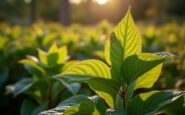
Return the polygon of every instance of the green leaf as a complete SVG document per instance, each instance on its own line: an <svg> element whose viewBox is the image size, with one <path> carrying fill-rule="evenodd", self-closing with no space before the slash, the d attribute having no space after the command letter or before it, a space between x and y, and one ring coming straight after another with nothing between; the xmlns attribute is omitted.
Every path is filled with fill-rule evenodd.
<svg viewBox="0 0 185 115"><path fill-rule="evenodd" d="M164 61L164 58L163 57L148 53L141 53L143 54L138 54L132 55L126 58L123 62L121 68L124 81L126 81L127 84L129 84L136 79L144 74L147 74L145 73L150 72L150 70L160 64ZM156 77L158 77L157 75Z"/></svg>
<svg viewBox="0 0 185 115"><path fill-rule="evenodd" d="M86 82L90 87L92 89L102 98L104 99L107 104L108 104L110 108L115 108L116 106L116 97L119 90L119 85L117 85L117 82L113 81L115 80L100 78L92 78L86 81Z"/></svg>
<svg viewBox="0 0 185 115"><path fill-rule="evenodd" d="M44 75L46 74L45 70L38 65L37 64L36 62L30 59L23 59L19 61L19 63L24 64L31 66L39 71Z"/></svg>
<svg viewBox="0 0 185 115"><path fill-rule="evenodd" d="M34 81L33 85L27 90L26 91L25 93L31 97L34 98L37 103L42 104L48 100L48 96L47 98L48 94L48 86L49 88L48 84L48 80L46 79L40 79L35 81Z"/></svg>
<svg viewBox="0 0 185 115"><path fill-rule="evenodd" d="M64 77L71 81L72 82L76 81L81 82L86 82L98 95L104 99L105 99L106 103L112 108L116 106L115 105L114 101L116 97L117 91L118 93L119 85L115 81L110 79L111 77L110 73L110 69L107 65L100 61L96 60L85 60L75 64L68 68L60 75L57 77ZM107 79L102 79L105 78Z"/></svg>
<svg viewBox="0 0 185 115"><path fill-rule="evenodd" d="M28 100L25 100L22 105L21 108L21 115L33 115L31 114L32 112L37 106L36 104Z"/></svg>
<svg viewBox="0 0 185 115"><path fill-rule="evenodd" d="M67 99L59 104L59 106L72 106L78 104L79 104L85 101L90 102L92 101L87 97L82 95L76 95L78 96L74 96Z"/></svg>
<svg viewBox="0 0 185 115"><path fill-rule="evenodd" d="M38 49L38 53L40 61L43 65L47 65L48 64L47 59L47 53L40 49Z"/></svg>
<svg viewBox="0 0 185 115"><path fill-rule="evenodd" d="M126 92L126 103L130 100L134 92L134 90L141 88L151 88L157 80L160 74L162 66L162 64L159 65L152 69L148 72L144 74L140 77L132 82L129 86Z"/></svg>
<svg viewBox="0 0 185 115"><path fill-rule="evenodd" d="M127 74L128 76L130 75L131 77L134 72L136 74L134 78L132 76L131 78L135 79L135 80L131 82L127 89L126 94L126 103L130 100L134 92L134 90L141 88L151 88L158 79L159 78L162 66L162 62L169 58L169 56L170 55L165 55L161 56L153 54L146 53L142 53L142 54L135 55L128 57L125 61L125 68L123 64L122 66L122 70L126 72L124 73L128 72ZM128 68L129 64L129 63L135 65L132 69L133 70L135 70L131 72L133 73L129 73L127 68ZM172 53L170 56L171 57L172 57ZM139 71L136 70L138 69ZM124 65L124 62L123 63ZM142 73L144 74L141 74Z"/></svg>
<svg viewBox="0 0 185 115"><path fill-rule="evenodd" d="M54 44L49 48L48 53L49 54L50 54L58 52L58 48L56 44Z"/></svg>
<svg viewBox="0 0 185 115"><path fill-rule="evenodd" d="M160 64L158 65L150 70L150 71L147 72L141 76L133 82L131 83L131 87L133 85L134 86L134 90L141 88L151 88L155 82L156 82L159 77L161 71L162 65L163 64Z"/></svg>
<svg viewBox="0 0 185 115"><path fill-rule="evenodd" d="M80 61L67 61L63 66L61 71L64 71L68 68L74 64L75 64Z"/></svg>
<svg viewBox="0 0 185 115"><path fill-rule="evenodd" d="M131 55L141 53L141 38L139 33L136 27L132 18L130 9L129 9L122 21L118 24L111 35L111 38L107 40L106 44L105 45L105 54L106 60L109 65L111 65L111 72L113 79L117 79L116 80L121 82L122 85L124 81L123 80L120 73L120 69L122 61L127 57Z"/></svg>
<svg viewBox="0 0 185 115"><path fill-rule="evenodd" d="M49 53L47 57L47 62L49 67L52 67L57 64L57 62L59 59L59 54L56 52L51 52L53 53Z"/></svg>
<svg viewBox="0 0 185 115"><path fill-rule="evenodd" d="M25 92L27 90L32 86L34 82L32 78L25 78L21 80L15 84L15 87L14 96L16 96L21 93Z"/></svg>
<svg viewBox="0 0 185 115"><path fill-rule="evenodd" d="M64 46L58 49L59 56L59 60L58 58L57 64L63 64L67 59L68 51L67 53L67 48L68 47Z"/></svg>
<svg viewBox="0 0 185 115"><path fill-rule="evenodd" d="M25 100L22 105L21 108L21 115L39 115L37 114L46 109L48 103L46 102L45 104L41 105L40 106L36 104L29 100Z"/></svg>
<svg viewBox="0 0 185 115"><path fill-rule="evenodd" d="M123 109L115 109L117 110L112 109L108 109L105 115L128 115L127 112Z"/></svg>
<svg viewBox="0 0 185 115"><path fill-rule="evenodd" d="M48 102L45 102L45 103L41 105L34 109L34 111L32 111L32 115L38 115L39 113L43 111L47 108Z"/></svg>
<svg viewBox="0 0 185 115"><path fill-rule="evenodd" d="M158 52L154 54L164 57L170 58L171 57L175 57L175 55L168 52Z"/></svg>
<svg viewBox="0 0 185 115"><path fill-rule="evenodd" d="M66 46L64 46L60 48L58 48L56 44L53 44L49 49L47 59L48 65L51 66L58 64L62 64L66 61L67 57L67 50Z"/></svg>
<svg viewBox="0 0 185 115"><path fill-rule="evenodd" d="M156 112L160 114L171 115L183 115L185 112L185 95L182 96L176 100L172 103L166 105L160 108L159 111Z"/></svg>
<svg viewBox="0 0 185 115"><path fill-rule="evenodd" d="M101 115L105 114L107 107L103 100L98 96L96 95L93 96L88 98L92 100L95 105L97 109L100 113Z"/></svg>
<svg viewBox="0 0 185 115"><path fill-rule="evenodd" d="M63 64L67 59L67 48L68 47L64 46L60 48L57 47L56 44L54 44L49 48L48 53L45 52L40 49L38 49L39 58L42 64L49 66L53 66L57 64Z"/></svg>
<svg viewBox="0 0 185 115"><path fill-rule="evenodd" d="M57 34L51 33L49 34L47 34L43 40L42 43L43 46L47 46L49 43L53 43L52 42L57 36Z"/></svg>
<svg viewBox="0 0 185 115"><path fill-rule="evenodd" d="M51 78L56 75L62 72L63 66L65 65L61 64L55 64L57 65L50 66L46 66L45 71L47 71L47 76L49 76Z"/></svg>
<svg viewBox="0 0 185 115"><path fill-rule="evenodd" d="M92 77L97 77L106 78L110 79L111 77L110 73L110 69L107 65L100 61L96 60L84 60L86 61L82 61L74 64L65 70L61 75L62 76L75 76L73 75L77 76Z"/></svg>
<svg viewBox="0 0 185 115"><path fill-rule="evenodd" d="M123 101L122 97L119 95L119 92L116 97L116 109L120 109L124 108Z"/></svg>
<svg viewBox="0 0 185 115"><path fill-rule="evenodd" d="M103 78L94 77L90 77L76 76L64 76L61 78L64 78L71 82L84 82L88 84L92 90L94 90L96 93L97 94L105 100L105 101L111 108L115 108L116 104L115 101L116 103L116 97L119 90L119 86L117 82L115 80ZM59 75L58 77L60 77Z"/></svg>
<svg viewBox="0 0 185 115"><path fill-rule="evenodd" d="M58 48L56 44L54 44L49 48L48 53L47 60L48 66L52 66L56 65L58 60L59 60L59 57Z"/></svg>
<svg viewBox="0 0 185 115"><path fill-rule="evenodd" d="M82 105L84 109L85 106L89 106L91 107L86 109L88 110L88 109L91 111L88 112L95 112L91 110L93 110L94 110L95 106L92 105L93 103L90 99L85 96L79 95L77 96L71 97L59 104L56 108L46 111L45 111L39 114L41 115L56 114L63 114L68 108L73 107L73 109L77 108L75 109L78 110L78 106L79 108L81 103L87 103Z"/></svg>
<svg viewBox="0 0 185 115"><path fill-rule="evenodd" d="M67 115L83 115L81 114L88 115L86 114L91 115L100 115L99 111L97 110L93 103L87 102L83 102L83 103L72 106L65 111L64 114Z"/></svg>
<svg viewBox="0 0 185 115"><path fill-rule="evenodd" d="M115 37L114 33L111 34L111 39L109 39L106 41L105 48L105 58L108 64L111 65L111 74L113 79L120 81L123 81L121 80L120 79L121 75L120 71L121 63L123 60L123 47L121 45L120 41L118 41Z"/></svg>
<svg viewBox="0 0 185 115"><path fill-rule="evenodd" d="M2 73L0 73L0 89L1 89L8 78L10 70L6 67L6 68L3 69Z"/></svg>
<svg viewBox="0 0 185 115"><path fill-rule="evenodd" d="M52 85L51 93L52 95L52 99L53 101L54 99L53 103L54 101L54 104L56 99L57 101L57 98L61 93L62 92L67 88L62 84L61 85L60 81L55 81L57 82L53 82Z"/></svg>
<svg viewBox="0 0 185 115"><path fill-rule="evenodd" d="M22 30L21 32L21 27L19 26L15 26L14 28L13 26L10 32L11 37L14 39L18 39L20 37Z"/></svg>
<svg viewBox="0 0 185 115"><path fill-rule="evenodd" d="M80 84L78 83L71 83L71 84L67 81L69 80L67 80L63 77L59 78L56 79L65 86L73 95L77 94L80 88Z"/></svg>
<svg viewBox="0 0 185 115"><path fill-rule="evenodd" d="M129 85L126 92L126 103L130 100L134 92L134 90L141 88L151 88L155 82L156 82L159 77L161 70L162 66L162 62L166 59L163 57L162 57L152 54L147 53L143 53L141 54L133 55L126 58L122 65L122 73L125 80Z"/></svg>
<svg viewBox="0 0 185 115"><path fill-rule="evenodd" d="M125 16L122 21L118 24L114 30L115 35L118 40L119 40L122 45L123 49L123 59L124 59L129 56L135 54L141 53L141 37L137 28L135 25L135 24L131 15L131 8L129 8Z"/></svg>
<svg viewBox="0 0 185 115"><path fill-rule="evenodd" d="M185 91L180 92L179 90L179 92L171 91L151 91L151 92L140 94L135 97L129 102L128 107L128 113L131 115L146 115L153 114L160 108L165 105L173 102L181 96L185 94Z"/></svg>

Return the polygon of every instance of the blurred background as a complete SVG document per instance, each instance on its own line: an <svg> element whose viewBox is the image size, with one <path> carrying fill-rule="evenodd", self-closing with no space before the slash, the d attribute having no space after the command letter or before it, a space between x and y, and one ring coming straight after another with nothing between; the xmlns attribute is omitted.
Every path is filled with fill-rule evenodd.
<svg viewBox="0 0 185 115"><path fill-rule="evenodd" d="M45 89L41 88L38 84L30 89L28 90L29 83L21 83L18 81L25 79L35 77L34 68L26 66L25 64L20 64L19 61L27 57L27 55L31 55L39 59L38 48L42 49L43 51L47 51L52 44L55 44L59 47L66 45L68 50L68 61L72 60L97 59L105 61L104 54L104 47L105 39L108 38L116 25L123 17L129 6L131 6L134 19L138 28L141 33L143 45L143 52L161 52L163 51L175 54L177 58L165 63L160 78L152 89L166 89L185 90L185 11L185 0L0 0L0 102L1 114L10 115L23 114L25 110L32 111L37 108L38 113L49 108L38 108L39 107L43 107L43 103L49 101L43 97L38 92L45 93ZM58 92L56 85L53 92L57 92L58 98L54 98L55 100L50 107L55 107L60 102L73 95L67 90L65 88ZM185 97L178 102L178 108L167 110L171 115L182 115L177 112L185 113ZM94 94L88 87L89 86L83 84L78 94L90 96ZM15 95L16 89L21 94L16 96ZM37 65L45 70L44 71L48 72L47 68ZM19 86L18 90L15 86ZM56 74L62 73L60 71Z"/></svg>
<svg viewBox="0 0 185 115"><path fill-rule="evenodd" d="M62 24L80 23L81 24L93 24L105 19L112 23L116 23L122 18L124 13L129 5L131 5L133 9L133 14L136 20L151 20L160 22L172 20L176 20L183 21L185 14L185 9L184 11L185 5L184 0L149 0L151 1L145 0L1 0L0 9L0 22L4 21L9 22L13 24L26 24L35 22L40 21L47 21L45 22L52 21L59 22Z"/></svg>

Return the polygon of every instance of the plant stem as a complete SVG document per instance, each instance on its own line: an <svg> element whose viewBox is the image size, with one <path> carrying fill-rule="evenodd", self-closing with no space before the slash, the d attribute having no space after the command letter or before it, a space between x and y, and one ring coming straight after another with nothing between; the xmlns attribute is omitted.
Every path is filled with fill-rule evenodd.
<svg viewBox="0 0 185 115"><path fill-rule="evenodd" d="M122 99L123 103L123 108L126 109L125 96L125 94Z"/></svg>
<svg viewBox="0 0 185 115"><path fill-rule="evenodd" d="M51 84L49 80L48 81L48 102L49 100L48 105L48 109L51 109L52 107L52 101L51 88Z"/></svg>
<svg viewBox="0 0 185 115"><path fill-rule="evenodd" d="M126 109L125 96L125 90L122 86L121 89L119 93L120 96L122 100L122 104L124 109Z"/></svg>

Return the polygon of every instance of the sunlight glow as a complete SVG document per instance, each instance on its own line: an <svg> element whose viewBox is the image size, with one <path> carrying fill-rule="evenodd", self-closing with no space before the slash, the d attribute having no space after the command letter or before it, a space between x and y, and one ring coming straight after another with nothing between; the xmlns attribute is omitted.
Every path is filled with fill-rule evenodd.
<svg viewBox="0 0 185 115"><path fill-rule="evenodd" d="M75 4L79 4L83 1L81 0L69 0L70 3Z"/></svg>
<svg viewBox="0 0 185 115"><path fill-rule="evenodd" d="M107 3L109 1L107 0L96 0L96 1L98 4L103 5Z"/></svg>

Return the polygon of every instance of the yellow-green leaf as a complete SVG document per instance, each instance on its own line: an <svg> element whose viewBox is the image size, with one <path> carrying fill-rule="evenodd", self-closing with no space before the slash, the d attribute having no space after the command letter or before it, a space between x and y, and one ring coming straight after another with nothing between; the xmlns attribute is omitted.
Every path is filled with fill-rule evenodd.
<svg viewBox="0 0 185 115"><path fill-rule="evenodd" d="M82 103L72 106L65 111L64 114L65 115L76 115L74 114L79 115L100 115L99 111L97 109L93 103L87 102L82 102Z"/></svg>
<svg viewBox="0 0 185 115"><path fill-rule="evenodd" d="M126 58L122 65L122 74L124 79L127 83L128 84L128 88L126 92L126 101L128 102L131 98L135 90L141 88L151 88L153 85L157 80L159 78L162 66L162 62L166 59L163 57L148 53L143 53L141 54L133 55Z"/></svg>
<svg viewBox="0 0 185 115"><path fill-rule="evenodd" d="M42 64L47 65L48 64L47 59L47 53L40 49L38 49L38 53L40 61Z"/></svg>
<svg viewBox="0 0 185 115"><path fill-rule="evenodd" d="M144 74L146 74L146 72L151 71L151 69L163 62L166 59L163 57L159 56L149 53L141 53L143 54L132 55L126 58L123 62L121 68L122 73L124 81L128 84L135 80L136 79Z"/></svg>
<svg viewBox="0 0 185 115"><path fill-rule="evenodd" d="M152 92L143 93L138 95L132 99L129 103L128 107L128 111L129 115L151 115L155 114L156 111L163 106L167 104L171 103L177 99L181 96L185 94L185 92L183 91L175 92L177 91L150 91Z"/></svg>
<svg viewBox="0 0 185 115"><path fill-rule="evenodd" d="M159 77L161 71L162 65L163 64L160 64L158 65L147 72L141 76L137 79L132 82L129 86L126 93L126 101L128 102L131 98L135 90L141 88L150 88L152 87Z"/></svg>
<svg viewBox="0 0 185 115"><path fill-rule="evenodd" d="M44 75L46 74L45 70L38 65L37 64L37 63L32 60L28 59L23 59L19 61L19 63L29 65L33 67L38 70Z"/></svg>
<svg viewBox="0 0 185 115"><path fill-rule="evenodd" d="M99 78L95 77L97 78L92 78L86 81L92 90L93 89L96 93L97 94L104 99L107 104L108 104L110 108L115 108L116 106L116 97L118 93L119 89L119 85L115 81L110 79Z"/></svg>
<svg viewBox="0 0 185 115"><path fill-rule="evenodd" d="M57 63L59 64L63 64L67 59L67 55L68 51L67 53L67 48L68 47L64 46L58 49L59 57Z"/></svg>
<svg viewBox="0 0 185 115"><path fill-rule="evenodd" d="M107 65L100 61L96 60L87 60L79 62L78 62L66 69L59 77L64 77L70 81L86 82L100 97L102 97L111 108L114 108L115 106L116 95L117 95L119 89L119 85L113 80L111 80L110 68Z"/></svg>
<svg viewBox="0 0 185 115"><path fill-rule="evenodd" d="M106 78L110 79L111 77L110 72L110 68L104 63L100 61L96 60L84 60L86 61L81 61L76 63L65 70L61 75L62 76L75 76L73 75L78 76L94 77L99 77Z"/></svg>
<svg viewBox="0 0 185 115"><path fill-rule="evenodd" d="M122 21L118 24L114 30L115 35L117 39L121 42L123 49L123 59L124 59L129 56L133 54L136 54L141 53L141 45L142 47L141 41L141 37L139 32L136 26L135 25L135 24L131 15L131 9L130 7Z"/></svg>
<svg viewBox="0 0 185 115"><path fill-rule="evenodd" d="M129 9L122 21L118 24L111 35L111 37L106 41L105 48L105 58L107 63L111 66L111 70L112 78L118 80L116 81L120 81L122 83L124 82L121 76L120 72L120 68L123 60L127 57L134 54L138 54L141 53L141 37L136 27L132 18L130 9Z"/></svg>
<svg viewBox="0 0 185 115"><path fill-rule="evenodd" d="M54 44L49 48L48 52L49 54L54 53L56 53L58 50L58 48L56 44Z"/></svg>

